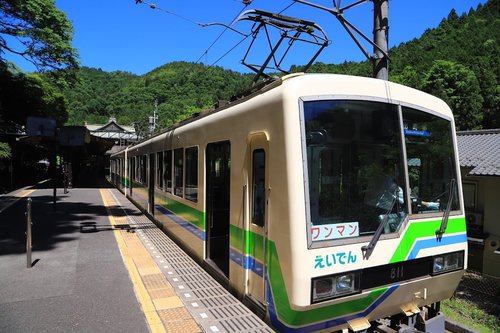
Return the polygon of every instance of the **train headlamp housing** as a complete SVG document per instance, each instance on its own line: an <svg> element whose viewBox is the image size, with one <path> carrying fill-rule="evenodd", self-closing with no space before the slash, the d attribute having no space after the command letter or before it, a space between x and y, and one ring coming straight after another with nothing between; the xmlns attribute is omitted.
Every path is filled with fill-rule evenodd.
<svg viewBox="0 0 500 333"><path fill-rule="evenodd" d="M460 270L464 268L464 251L459 251L455 252L434 256L432 262L432 275L437 275L454 271Z"/></svg>
<svg viewBox="0 0 500 333"><path fill-rule="evenodd" d="M348 272L339 274L320 277L312 279L312 303L314 303L345 296L355 294L360 292L360 281L361 271L355 271L353 272Z"/></svg>

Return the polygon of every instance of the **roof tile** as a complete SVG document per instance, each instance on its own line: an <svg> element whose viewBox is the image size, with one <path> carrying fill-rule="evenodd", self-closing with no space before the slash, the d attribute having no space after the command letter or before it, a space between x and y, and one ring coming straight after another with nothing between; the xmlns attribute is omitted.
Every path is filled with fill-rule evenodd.
<svg viewBox="0 0 500 333"><path fill-rule="evenodd" d="M469 175L485 176L500 176L500 129L496 129L492 130L466 131L457 133L457 141L459 153L460 165L463 167L472 167L472 169L469 173Z"/></svg>

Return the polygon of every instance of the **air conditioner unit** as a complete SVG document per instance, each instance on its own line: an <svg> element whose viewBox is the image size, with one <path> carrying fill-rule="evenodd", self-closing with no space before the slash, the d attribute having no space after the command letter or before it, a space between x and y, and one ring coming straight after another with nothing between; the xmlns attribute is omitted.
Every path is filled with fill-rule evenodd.
<svg viewBox="0 0 500 333"><path fill-rule="evenodd" d="M482 214L478 213L466 213L466 221L467 225L472 226L481 226L483 225Z"/></svg>

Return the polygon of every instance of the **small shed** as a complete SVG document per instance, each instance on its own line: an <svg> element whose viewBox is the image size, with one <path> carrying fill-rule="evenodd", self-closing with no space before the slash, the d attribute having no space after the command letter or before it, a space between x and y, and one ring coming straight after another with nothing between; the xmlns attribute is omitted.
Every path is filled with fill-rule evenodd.
<svg viewBox="0 0 500 333"><path fill-rule="evenodd" d="M469 268L487 275L500 277L500 129L457 132L457 139L462 180L469 244Z"/></svg>

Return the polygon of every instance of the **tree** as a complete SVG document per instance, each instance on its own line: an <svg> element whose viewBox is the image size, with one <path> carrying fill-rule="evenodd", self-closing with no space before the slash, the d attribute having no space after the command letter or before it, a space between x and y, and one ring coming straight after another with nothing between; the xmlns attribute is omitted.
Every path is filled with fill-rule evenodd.
<svg viewBox="0 0 500 333"><path fill-rule="evenodd" d="M48 82L45 77L37 73L33 73L27 74L16 72L6 66L0 62L0 113L4 121L12 121L18 124L24 124L29 116L47 117L55 119L60 126L67 121L68 116L66 108L66 100L64 96Z"/></svg>
<svg viewBox="0 0 500 333"><path fill-rule="evenodd" d="M71 43L73 36L73 27L63 12L56 8L54 0L1 0L0 5L0 110L5 120L13 121L19 124L24 124L27 116L37 116L55 118L61 126L68 118L65 99L54 85L66 87L68 83L75 83L74 70L78 68L77 54ZM17 54L36 66L41 73L23 74L11 63L5 59L5 54Z"/></svg>
<svg viewBox="0 0 500 333"><path fill-rule="evenodd" d="M7 159L11 157L11 149L8 143L2 142L0 142L0 159Z"/></svg>
<svg viewBox="0 0 500 333"><path fill-rule="evenodd" d="M481 95L481 90L476 76L474 72L463 65L450 61L436 60L424 77L422 89L427 92L443 99L451 108L454 112L456 127L460 130L469 130L481 128L481 124L483 117L482 109L483 99Z"/></svg>
<svg viewBox="0 0 500 333"><path fill-rule="evenodd" d="M56 8L54 0L1 0L0 5L0 61L5 62L4 54L8 52L22 57L33 64L40 70L74 69L78 67L76 50L71 45L73 30L71 23L63 12Z"/></svg>
<svg viewBox="0 0 500 333"><path fill-rule="evenodd" d="M391 77L391 81L405 85L411 87L418 89L421 86L419 74L416 69L412 66L407 65L400 73L395 75Z"/></svg>

